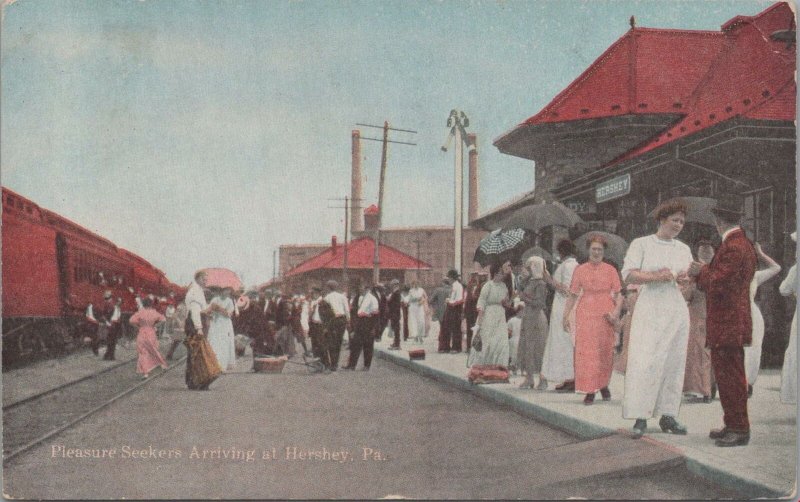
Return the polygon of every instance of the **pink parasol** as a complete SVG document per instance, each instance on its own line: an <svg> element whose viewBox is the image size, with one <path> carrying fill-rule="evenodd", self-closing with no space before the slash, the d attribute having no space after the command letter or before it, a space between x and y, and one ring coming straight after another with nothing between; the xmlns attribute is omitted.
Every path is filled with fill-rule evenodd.
<svg viewBox="0 0 800 502"><path fill-rule="evenodd" d="M243 284L236 273L228 269L222 268L207 268L202 270L206 275L206 287L231 288L235 291L237 291L243 288Z"/></svg>

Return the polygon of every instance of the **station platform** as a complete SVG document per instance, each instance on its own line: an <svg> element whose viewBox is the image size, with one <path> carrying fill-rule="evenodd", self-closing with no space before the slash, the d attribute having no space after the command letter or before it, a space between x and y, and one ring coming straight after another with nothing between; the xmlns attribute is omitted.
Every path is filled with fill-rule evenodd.
<svg viewBox="0 0 800 502"><path fill-rule="evenodd" d="M94 355L88 347L59 358L37 361L27 366L7 371L2 373L2 404L4 408L37 395L85 378L136 359L137 353L135 341L127 338L125 344L121 341L117 344L114 361L108 361L103 359L105 347L101 346L99 356ZM171 343L167 337L161 337L159 341L162 354L166 353ZM181 346L176 351L176 358L182 357L184 353Z"/></svg>
<svg viewBox="0 0 800 502"><path fill-rule="evenodd" d="M649 421L645 437L676 449L683 455L690 471L712 481L753 497L787 497L796 493L797 451L796 424L797 406L780 403L780 370L762 370L756 383L753 395L747 404L751 425L751 441L744 447L720 448L708 436L709 430L722 426L722 409L718 399L708 404L683 402L678 419L688 427L689 435L679 436L661 432L657 418ZM512 376L509 384L473 385L467 379L467 354L438 354L436 336L427 336L422 345L426 352L426 360L409 360L407 349L421 346L410 341L401 342L401 350L387 350L391 342L385 336L376 345L376 356L393 362L423 375L475 394L552 426L587 439L616 434L629 435L634 421L622 419L623 375L614 372L609 388L613 397L606 403L598 396L593 406L583 405L583 394L561 394L552 389L559 382L551 383L548 391L518 388L524 377Z"/></svg>

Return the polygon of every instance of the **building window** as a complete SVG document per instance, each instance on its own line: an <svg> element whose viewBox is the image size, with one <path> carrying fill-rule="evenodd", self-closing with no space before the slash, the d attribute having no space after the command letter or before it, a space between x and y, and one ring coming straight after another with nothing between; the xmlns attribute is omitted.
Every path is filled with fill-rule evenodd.
<svg viewBox="0 0 800 502"><path fill-rule="evenodd" d="M769 249L772 249L775 243L774 222L774 193L771 187L745 193L744 206L744 216L742 220L742 225L748 235L752 237L754 241L760 243Z"/></svg>

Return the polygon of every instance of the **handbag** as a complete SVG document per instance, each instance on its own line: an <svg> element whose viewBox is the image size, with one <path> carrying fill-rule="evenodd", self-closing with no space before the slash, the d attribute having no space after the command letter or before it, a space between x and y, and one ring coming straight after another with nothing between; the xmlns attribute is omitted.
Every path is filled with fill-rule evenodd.
<svg viewBox="0 0 800 502"><path fill-rule="evenodd" d="M477 333L473 336L471 343L471 347L480 352L482 349L482 338L481 338L479 333L475 332Z"/></svg>

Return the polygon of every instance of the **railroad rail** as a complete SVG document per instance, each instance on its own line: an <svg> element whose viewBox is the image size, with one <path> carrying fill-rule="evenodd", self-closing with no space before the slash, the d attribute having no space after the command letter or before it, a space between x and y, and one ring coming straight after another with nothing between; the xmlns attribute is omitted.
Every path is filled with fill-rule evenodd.
<svg viewBox="0 0 800 502"><path fill-rule="evenodd" d="M144 381L128 367L135 359L106 368L98 372L3 407L3 461L4 465L17 456L70 428L113 403L178 367L182 367L181 362L185 361L185 356L171 363L168 369L159 372ZM96 380L102 374L104 378Z"/></svg>

